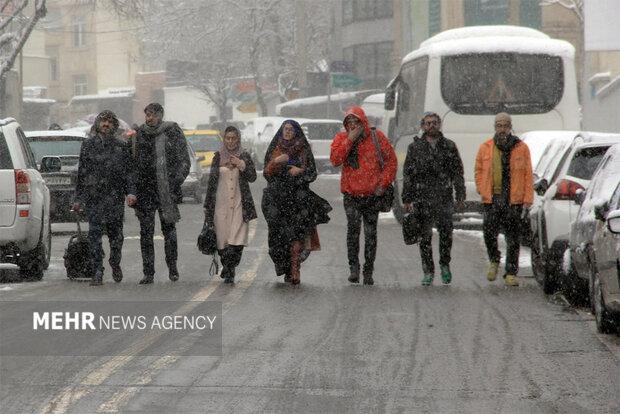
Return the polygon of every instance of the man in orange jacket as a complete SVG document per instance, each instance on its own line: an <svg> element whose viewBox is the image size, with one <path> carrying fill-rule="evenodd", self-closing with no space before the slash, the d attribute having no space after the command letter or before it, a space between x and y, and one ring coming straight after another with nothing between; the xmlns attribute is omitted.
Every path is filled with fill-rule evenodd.
<svg viewBox="0 0 620 414"><path fill-rule="evenodd" d="M373 274L377 243L377 234L378 210L376 206L377 197L383 194L385 190L394 180L396 174L397 162L393 147L381 131L375 129L375 134L384 164L384 169L380 165L377 149L368 120L362 108L356 106L347 111L343 122L346 132L339 132L332 141L330 159L334 166L343 166L341 177L341 188L347 220L347 245L350 274L348 280L352 283L359 283L359 240L362 219L364 223L365 244L364 249L365 262L363 269L364 285L374 285Z"/></svg>
<svg viewBox="0 0 620 414"><path fill-rule="evenodd" d="M533 184L531 160L528 146L518 138L512 134L512 123L510 115L506 113L498 113L495 118L495 136L480 146L476 159L475 170L475 178L477 191L481 195L483 206L483 232L488 255L490 261L487 276L488 281L494 281L497 276L501 255L498 249L497 239L500 228L504 228L507 245L506 262L504 279L506 286L519 286L517 276L518 270L519 250L520 222L522 214L526 214L533 201Z"/></svg>

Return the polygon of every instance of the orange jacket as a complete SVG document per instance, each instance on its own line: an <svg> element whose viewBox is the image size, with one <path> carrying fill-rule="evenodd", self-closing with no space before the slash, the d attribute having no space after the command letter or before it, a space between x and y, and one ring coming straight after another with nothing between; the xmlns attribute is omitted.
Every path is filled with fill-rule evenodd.
<svg viewBox="0 0 620 414"><path fill-rule="evenodd" d="M528 146L524 142L519 141L512 150L510 154L510 205L527 203L532 205L533 199L533 178L530 154ZM482 203L487 204L492 203L493 184L492 169L492 159L494 142L492 138L481 144L477 155L475 165L475 176L476 188L482 199Z"/></svg>
<svg viewBox="0 0 620 414"><path fill-rule="evenodd" d="M347 111L345 117L352 115L360 119L364 127L364 137L358 146L358 152L359 168L355 169L346 163L347 156L354 144L348 138L348 132L341 132L335 135L332 142L330 157L331 163L335 166L343 165L341 177L341 192L355 196L372 196L379 185L385 188L394 181L397 167L396 155L392 146L381 131L376 130L376 134L384 161L384 170L381 171L377 158L376 151L367 117L361 107L355 106Z"/></svg>

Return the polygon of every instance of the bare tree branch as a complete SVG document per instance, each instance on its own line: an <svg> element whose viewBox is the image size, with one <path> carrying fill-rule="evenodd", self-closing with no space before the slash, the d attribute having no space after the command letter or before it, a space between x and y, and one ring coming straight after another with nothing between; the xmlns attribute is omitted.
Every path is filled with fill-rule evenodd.
<svg viewBox="0 0 620 414"><path fill-rule="evenodd" d="M578 18L582 22L584 21L583 6L583 0L541 0L539 4L543 6L559 5L573 12Z"/></svg>

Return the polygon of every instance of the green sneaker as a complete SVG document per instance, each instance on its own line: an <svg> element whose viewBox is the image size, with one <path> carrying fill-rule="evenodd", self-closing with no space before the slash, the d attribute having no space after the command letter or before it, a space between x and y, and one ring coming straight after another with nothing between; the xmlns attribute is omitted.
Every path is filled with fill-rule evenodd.
<svg viewBox="0 0 620 414"><path fill-rule="evenodd" d="M434 276L433 274L424 274L424 276L421 283L423 287L424 286L428 286L432 284Z"/></svg>
<svg viewBox="0 0 620 414"><path fill-rule="evenodd" d="M452 279L452 274L448 265L442 265L440 266L441 270L441 275L443 284L450 284Z"/></svg>

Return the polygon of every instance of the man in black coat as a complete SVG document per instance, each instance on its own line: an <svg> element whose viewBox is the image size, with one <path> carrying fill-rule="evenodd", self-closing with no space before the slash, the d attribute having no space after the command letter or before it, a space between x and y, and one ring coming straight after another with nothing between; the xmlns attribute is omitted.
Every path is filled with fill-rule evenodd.
<svg viewBox="0 0 620 414"><path fill-rule="evenodd" d="M117 137L119 122L112 111L106 110L98 115L88 138L83 142L80 153L76 191L73 209L77 211L84 209L89 222L88 234L95 274L90 285L101 285L103 276L103 263L102 236L105 229L108 236L110 245L110 257L109 261L114 281L121 282L123 275L120 265L123 240L123 225L124 201L126 196L128 205L134 205L136 200L130 153L128 145Z"/></svg>
<svg viewBox="0 0 620 414"><path fill-rule="evenodd" d="M441 119L435 112L425 113L421 121L421 127L424 132L421 138L415 137L414 142L409 145L403 171L403 182L402 201L406 211L415 214L421 225L422 230L420 249L423 271L422 285L427 286L432 283L434 276L434 264L432 250L432 226L436 225L439 235L440 265L443 284L450 284L452 277L450 267L453 225L452 218L454 211L454 193L456 193L456 206L460 211L464 206L465 192L463 165L456 144L442 135L441 128Z"/></svg>
<svg viewBox="0 0 620 414"><path fill-rule="evenodd" d="M153 283L155 271L154 264L154 246L153 242L155 214L158 210L164 241L166 263L168 267L170 280L175 281L180 277L177 267L178 248L175 223L180 220L180 213L177 204L182 202L182 184L190 171L190 160L185 136L180 127L174 122L163 122L164 109L159 103L151 103L145 109L145 123L139 127L130 144L135 162L137 195L136 214L140 223L140 239L144 278L138 283L143 284Z"/></svg>

